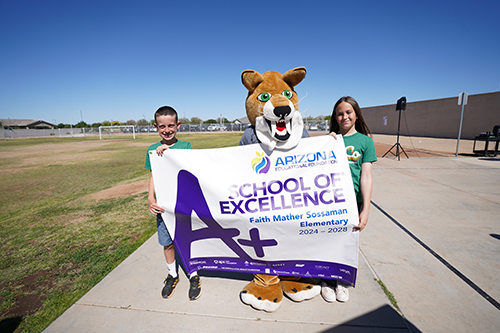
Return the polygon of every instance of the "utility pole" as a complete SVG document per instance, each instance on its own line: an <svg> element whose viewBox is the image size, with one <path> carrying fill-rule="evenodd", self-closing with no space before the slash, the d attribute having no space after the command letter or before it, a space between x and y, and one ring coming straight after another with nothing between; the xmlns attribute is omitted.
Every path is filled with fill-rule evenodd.
<svg viewBox="0 0 500 333"><path fill-rule="evenodd" d="M463 118L464 108L467 103L468 98L468 94L465 92L464 92L460 94L458 100L458 105L461 105L461 112L459 129L457 142L456 151L455 157L459 156L458 155L460 139L461 135L462 125Z"/></svg>

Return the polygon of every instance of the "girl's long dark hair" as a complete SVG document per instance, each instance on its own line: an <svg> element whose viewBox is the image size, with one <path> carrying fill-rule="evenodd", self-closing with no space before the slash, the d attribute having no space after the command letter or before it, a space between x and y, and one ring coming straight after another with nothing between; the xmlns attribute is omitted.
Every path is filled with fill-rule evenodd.
<svg viewBox="0 0 500 333"><path fill-rule="evenodd" d="M333 109L330 121L330 132L339 133L339 129L340 129L339 125L336 120L336 110L339 104L343 102L349 103L353 108L357 117L357 119L355 123L355 127L356 131L369 136L373 136L371 132L364 120L361 110L358 103L353 97L349 96L344 96L339 99L336 103Z"/></svg>

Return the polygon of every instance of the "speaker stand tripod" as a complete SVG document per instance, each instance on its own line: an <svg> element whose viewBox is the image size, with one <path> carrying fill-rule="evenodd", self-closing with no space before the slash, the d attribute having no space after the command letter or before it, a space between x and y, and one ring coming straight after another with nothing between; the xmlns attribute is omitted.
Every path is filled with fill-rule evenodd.
<svg viewBox="0 0 500 333"><path fill-rule="evenodd" d="M407 158L409 158L408 156L399 142L400 125L401 117L401 109L399 109L398 131L397 132L397 141L382 157L382 158L386 156L390 151L394 156L398 157L398 162L400 159L400 157L401 152L403 153L405 154ZM396 154L393 153L392 150L395 146L396 148ZM400 152L399 148L402 151Z"/></svg>

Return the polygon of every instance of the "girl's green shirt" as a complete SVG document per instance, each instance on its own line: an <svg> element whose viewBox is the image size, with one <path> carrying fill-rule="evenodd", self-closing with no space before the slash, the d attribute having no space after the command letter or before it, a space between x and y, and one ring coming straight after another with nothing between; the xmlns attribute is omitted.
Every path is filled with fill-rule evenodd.
<svg viewBox="0 0 500 333"><path fill-rule="evenodd" d="M346 152L349 164L356 197L358 202L362 202L362 197L360 191L361 168L363 163L378 161L373 141L370 137L358 132L352 135L343 137L346 149Z"/></svg>

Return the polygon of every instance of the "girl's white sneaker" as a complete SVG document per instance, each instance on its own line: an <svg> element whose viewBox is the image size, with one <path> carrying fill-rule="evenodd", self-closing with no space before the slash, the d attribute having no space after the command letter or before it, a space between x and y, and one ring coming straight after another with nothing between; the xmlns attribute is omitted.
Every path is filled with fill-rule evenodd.
<svg viewBox="0 0 500 333"><path fill-rule="evenodd" d="M325 301L330 302L335 302L336 300L336 294L334 288L323 281L321 281L321 294Z"/></svg>
<svg viewBox="0 0 500 333"><path fill-rule="evenodd" d="M349 298L349 293L348 288L347 288L340 282L338 282L336 287L335 288L336 299L340 302L347 302Z"/></svg>

